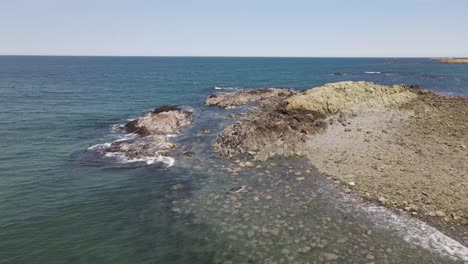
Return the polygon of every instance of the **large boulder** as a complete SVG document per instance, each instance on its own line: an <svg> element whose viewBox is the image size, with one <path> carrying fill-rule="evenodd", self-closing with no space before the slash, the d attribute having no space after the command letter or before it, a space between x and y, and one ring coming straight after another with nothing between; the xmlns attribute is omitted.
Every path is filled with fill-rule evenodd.
<svg viewBox="0 0 468 264"><path fill-rule="evenodd" d="M129 133L136 133L141 135L164 134L176 133L180 131L181 128L186 126L192 123L190 118L191 112L179 106L162 106L155 109L144 116L136 119L129 122L124 125L125 129Z"/></svg>

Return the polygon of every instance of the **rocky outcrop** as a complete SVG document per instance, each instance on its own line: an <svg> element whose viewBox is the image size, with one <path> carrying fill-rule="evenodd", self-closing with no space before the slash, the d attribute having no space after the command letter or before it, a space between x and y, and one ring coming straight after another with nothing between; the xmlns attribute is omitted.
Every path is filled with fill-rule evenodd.
<svg viewBox="0 0 468 264"><path fill-rule="evenodd" d="M413 99L417 96L402 85L391 87L379 85L368 82L339 82L308 90L301 93L294 91L283 92L260 100L259 107L238 118L235 124L225 129L223 133L216 138L213 148L223 157L231 157L242 154L253 155L255 159L264 160L276 155L288 156L304 154L304 144L310 136L323 132L330 122L338 121L345 125L347 117L368 109L381 108L400 105ZM230 101L234 98L245 98L246 94L256 94L252 91L242 91L244 92L222 95L227 100L219 100L223 102Z"/></svg>
<svg viewBox="0 0 468 264"><path fill-rule="evenodd" d="M251 109L251 111L237 118L236 123L226 128L222 134L217 136L212 148L222 157L233 157L239 155L251 155L260 160L265 160L270 157L276 155L289 155L297 152L298 147L303 143L305 135L316 133L327 126L322 119L318 119L313 114L308 111L302 111L295 113L287 113L282 105L284 100L297 93L297 91L289 90L276 91L276 90L272 93L276 96L261 97L257 102L258 107ZM224 95L224 98L244 98L249 94L259 95L253 91L241 91L243 92Z"/></svg>
<svg viewBox="0 0 468 264"><path fill-rule="evenodd" d="M468 58L447 58L443 59L439 59L438 62L444 64L468 64Z"/></svg>
<svg viewBox="0 0 468 264"><path fill-rule="evenodd" d="M289 156L301 153L302 146L308 135L316 134L325 129L327 125L323 118L317 117L312 113L304 112L293 114L289 114L283 110L279 104L271 106L272 109L267 110L263 107L253 111L237 119L236 123L226 128L222 134L217 136L213 147L221 157L232 157L243 154L247 155L251 155L258 160L265 160L273 156L278 155Z"/></svg>
<svg viewBox="0 0 468 264"><path fill-rule="evenodd" d="M130 141L118 142L113 142L107 150L107 152L115 152L124 153L126 157L130 160L141 159L145 159L149 157L168 156L170 152L174 149L176 145L168 141L168 137L164 135L150 135L143 137Z"/></svg>
<svg viewBox="0 0 468 264"><path fill-rule="evenodd" d="M369 82L357 82L348 81L344 82L332 83L326 85L308 90L300 94L293 96L285 101L285 107L287 111L291 111L306 110L315 112L321 115L333 115L339 113L345 113L356 114L364 110L371 109L383 109L390 106L400 105L416 98L415 94L410 92L406 86L402 85L396 85L392 87L384 86Z"/></svg>
<svg viewBox="0 0 468 264"><path fill-rule="evenodd" d="M245 104L255 102L259 102L271 98L280 98L285 96L289 96L296 92L292 90L287 89L267 88L266 89L246 90L235 93L220 94L212 95L205 100L205 104L209 106L216 106L228 109L237 107Z"/></svg>
<svg viewBox="0 0 468 264"><path fill-rule="evenodd" d="M130 161L146 161L151 164L154 159L159 157L168 156L172 150L177 146L169 141L169 134L179 133L181 129L191 124L191 112L179 106L161 106L141 117L131 121L123 125L123 129L128 133L134 133L139 135L132 140L116 141L109 144L103 144L90 148L108 156L121 156Z"/></svg>
<svg viewBox="0 0 468 264"><path fill-rule="evenodd" d="M162 106L155 109L144 116L136 119L129 122L124 125L125 130L129 133L136 133L141 135L162 134L176 133L179 132L180 128L185 127L191 123L190 115L192 113L188 111L179 106Z"/></svg>

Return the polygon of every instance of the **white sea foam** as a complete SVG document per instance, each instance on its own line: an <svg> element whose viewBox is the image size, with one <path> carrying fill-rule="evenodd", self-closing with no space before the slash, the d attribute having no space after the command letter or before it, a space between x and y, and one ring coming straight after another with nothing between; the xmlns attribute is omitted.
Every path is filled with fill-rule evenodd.
<svg viewBox="0 0 468 264"><path fill-rule="evenodd" d="M367 74L381 74L381 72L375 71L377 72L369 71L364 72Z"/></svg>
<svg viewBox="0 0 468 264"><path fill-rule="evenodd" d="M398 215L383 207L370 204L363 207L365 211L372 215L371 217L375 220L375 224L381 228L390 230L398 234L403 237L405 241L415 244L433 252L457 261L468 261L468 248L429 225L420 220L403 215Z"/></svg>
<svg viewBox="0 0 468 264"><path fill-rule="evenodd" d="M96 144L87 148L89 150L103 150L109 148L111 145L111 143L105 142L107 143L97 144Z"/></svg>
<svg viewBox="0 0 468 264"><path fill-rule="evenodd" d="M114 142L119 142L126 141L134 139L140 135L134 133L130 133L128 134L123 134L118 136L118 140L117 138Z"/></svg>
<svg viewBox="0 0 468 264"><path fill-rule="evenodd" d="M152 164L156 162L160 162L164 163L167 167L172 167L175 163L175 159L171 157L163 156L158 156L160 157L152 158L147 159L147 164Z"/></svg>
<svg viewBox="0 0 468 264"><path fill-rule="evenodd" d="M110 130L115 131L120 131L124 129L124 125L122 124L114 124L116 125L112 125L112 129Z"/></svg>
<svg viewBox="0 0 468 264"><path fill-rule="evenodd" d="M129 159L124 153L120 152L109 152L104 155L107 157L116 159L118 162L123 163L133 163L140 162L145 163L149 165L157 163L163 163L166 167L170 167L174 165L175 163L175 159L171 157L164 156L152 157L146 157L134 159Z"/></svg>
<svg viewBox="0 0 468 264"><path fill-rule="evenodd" d="M217 90L240 90L240 88L234 87L221 87L215 86L214 89Z"/></svg>
<svg viewBox="0 0 468 264"><path fill-rule="evenodd" d="M391 233L395 233L406 241L419 246L430 251L453 260L468 262L468 248L461 244L457 241L447 236L435 228L420 220L403 214L399 214L382 206L371 203L362 204L357 207L351 207L348 205L354 203L354 198L352 196L341 194L339 200L335 204L336 207L345 212L351 214L362 214L366 218L372 219L373 224L379 228L387 230ZM323 191L327 192L331 190L324 187Z"/></svg>

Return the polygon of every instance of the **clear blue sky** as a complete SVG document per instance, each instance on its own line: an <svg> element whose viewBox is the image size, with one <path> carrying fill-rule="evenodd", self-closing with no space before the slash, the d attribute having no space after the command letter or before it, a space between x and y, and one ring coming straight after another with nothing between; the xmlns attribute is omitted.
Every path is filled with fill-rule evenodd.
<svg viewBox="0 0 468 264"><path fill-rule="evenodd" d="M308 0L193 0L189 1L174 0L1 0L0 5L0 54L9 55L17 54L58 55L133 55L156 56L357 56L413 57L468 56L468 0Z"/></svg>

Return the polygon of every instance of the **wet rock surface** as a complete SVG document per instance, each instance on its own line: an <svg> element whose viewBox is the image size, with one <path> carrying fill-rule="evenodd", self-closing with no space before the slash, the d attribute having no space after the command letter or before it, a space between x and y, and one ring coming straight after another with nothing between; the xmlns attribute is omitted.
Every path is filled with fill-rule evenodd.
<svg viewBox="0 0 468 264"><path fill-rule="evenodd" d="M168 156L171 151L175 148L175 144L169 142L167 136L161 135L150 135L130 141L118 142L113 142L110 146L106 151L111 152L119 152L124 153L130 159L139 159L149 157Z"/></svg>
<svg viewBox="0 0 468 264"><path fill-rule="evenodd" d="M129 134L137 134L137 136L128 140L121 140L113 142L109 144L101 144L91 148L91 149L100 153L106 156L115 157L119 157L129 161L143 161L149 163L153 163L155 158L162 158L169 155L176 145L170 142L170 138L171 134L175 134L180 132L182 128L186 127L192 123L191 112L180 106L162 106L155 109L143 116L134 120L128 122L121 127ZM166 164L170 165L174 162L170 160ZM165 161L164 159L159 161Z"/></svg>
<svg viewBox="0 0 468 264"><path fill-rule="evenodd" d="M136 119L129 122L124 125L125 130L129 133L134 133L142 135L167 134L179 132L181 128L185 127L191 123L190 115L193 113L179 106L161 106L148 113L144 116Z"/></svg>

